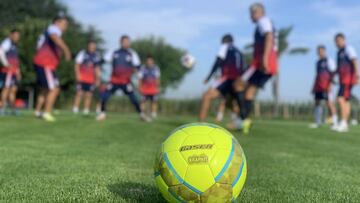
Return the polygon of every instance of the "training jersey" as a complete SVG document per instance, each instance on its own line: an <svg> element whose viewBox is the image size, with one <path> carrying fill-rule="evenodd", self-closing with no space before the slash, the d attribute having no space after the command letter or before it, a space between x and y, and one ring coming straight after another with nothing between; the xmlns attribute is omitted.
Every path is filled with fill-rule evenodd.
<svg viewBox="0 0 360 203"><path fill-rule="evenodd" d="M241 52L232 44L223 44L220 48L220 49L217 56L218 57L224 62L221 64L221 79L231 80L235 80L243 73L245 68L243 56Z"/></svg>
<svg viewBox="0 0 360 203"><path fill-rule="evenodd" d="M354 48L350 46L346 46L346 47L339 49L337 55L337 59L338 71L337 69L339 76L340 84L347 85L354 85L358 76L356 76L355 72L355 68L353 63L352 60L357 58L357 56L356 52Z"/></svg>
<svg viewBox="0 0 360 203"><path fill-rule="evenodd" d="M138 55L134 50L130 49L125 49L121 48L111 53L105 57L105 60L112 63L111 83L119 85L129 84L131 82L131 78L134 72L135 68L138 68L140 65L140 60Z"/></svg>
<svg viewBox="0 0 360 203"><path fill-rule="evenodd" d="M254 48L252 66L253 67L261 70L263 67L263 59L265 52L266 34L269 33L273 33L273 37L272 42L273 42L271 50L269 54L268 61L268 68L267 66L268 71L267 73L272 75L276 74L278 70L277 53L277 42L276 31L271 20L267 17L263 17L258 20L256 24L256 28L254 38Z"/></svg>
<svg viewBox="0 0 360 203"><path fill-rule="evenodd" d="M324 59L319 59L316 64L316 75L314 88L314 92L325 92L329 91L331 86L333 75L336 71L336 65L334 60L330 58L322 58Z"/></svg>
<svg viewBox="0 0 360 203"><path fill-rule="evenodd" d="M58 65L59 65L62 52L60 48L54 43L50 36L54 34L59 37L63 36L62 35L62 32L58 26L54 25L50 25L45 31L39 38L37 45L37 50L36 54L34 58L34 64L40 67L47 68L47 69L56 70Z"/></svg>
<svg viewBox="0 0 360 203"><path fill-rule="evenodd" d="M142 94L145 95L153 95L158 94L160 90L159 87L158 82L160 78L161 72L160 74L160 69L159 67L155 65L154 67L149 67L145 65L143 65L140 69L138 75L141 82L140 85L139 89Z"/></svg>
<svg viewBox="0 0 360 203"><path fill-rule="evenodd" d="M100 67L101 61L101 57L99 53L97 52L91 53L85 50L81 50L77 55L75 60L76 64L80 65L80 81L77 82L93 84L96 80L96 68Z"/></svg>
<svg viewBox="0 0 360 203"><path fill-rule="evenodd" d="M6 38L6 39L2 41L0 48L4 53L5 57L4 61L2 61L3 65L2 69L1 67L1 72L4 73L9 73L16 74L19 70L19 65L20 65L18 52L17 45L13 42L12 42L10 38ZM12 68L8 68L9 65Z"/></svg>

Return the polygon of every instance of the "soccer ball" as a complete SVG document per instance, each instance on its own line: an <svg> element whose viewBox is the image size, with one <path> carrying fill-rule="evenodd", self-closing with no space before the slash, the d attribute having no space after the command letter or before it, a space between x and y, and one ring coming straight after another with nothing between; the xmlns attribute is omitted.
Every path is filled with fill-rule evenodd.
<svg viewBox="0 0 360 203"><path fill-rule="evenodd" d="M155 169L155 178L157 186L165 199L169 202L231 202L238 197L244 185L247 173L247 165L245 156L241 147L232 134L226 130L216 125L201 123L196 123L183 126L178 128L172 132L162 145L160 152L156 158L154 169Z"/></svg>
<svg viewBox="0 0 360 203"><path fill-rule="evenodd" d="M191 69L195 66L196 62L195 56L194 58L193 56L189 54L184 54L186 55L182 56L180 61L183 67L188 68L186 69Z"/></svg>

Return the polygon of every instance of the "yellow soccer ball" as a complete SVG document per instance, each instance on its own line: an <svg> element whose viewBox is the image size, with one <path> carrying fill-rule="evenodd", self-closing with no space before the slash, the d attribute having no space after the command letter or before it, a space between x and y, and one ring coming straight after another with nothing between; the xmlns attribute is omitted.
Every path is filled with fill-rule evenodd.
<svg viewBox="0 0 360 203"><path fill-rule="evenodd" d="M203 123L195 123L180 127L171 133L162 145L160 152L156 158L154 169L155 169L155 178L157 186L165 199L169 202L231 202L239 196L244 185L247 173L247 169L246 158L240 145L232 134L226 130L216 125Z"/></svg>

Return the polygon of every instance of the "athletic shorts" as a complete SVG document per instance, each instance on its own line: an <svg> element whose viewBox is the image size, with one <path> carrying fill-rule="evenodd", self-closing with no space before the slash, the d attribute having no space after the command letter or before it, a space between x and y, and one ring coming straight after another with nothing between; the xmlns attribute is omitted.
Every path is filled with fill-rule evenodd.
<svg viewBox="0 0 360 203"><path fill-rule="evenodd" d="M40 88L44 88L50 90L54 89L59 87L60 83L59 84L59 79L57 75L56 71L36 65L34 65L37 77L37 84Z"/></svg>
<svg viewBox="0 0 360 203"><path fill-rule="evenodd" d="M339 92L338 93L338 97L342 97L346 100L349 101L351 98L352 85L346 85L340 84Z"/></svg>
<svg viewBox="0 0 360 203"><path fill-rule="evenodd" d="M143 102L147 101L156 102L158 100L158 96L155 94L151 94L153 95L142 95L142 101L145 101Z"/></svg>
<svg viewBox="0 0 360 203"><path fill-rule="evenodd" d="M127 95L134 92L134 89L131 83L127 84L113 84L111 83L107 85L106 90L108 92L115 93L118 89L119 91L119 89L123 91L123 93Z"/></svg>
<svg viewBox="0 0 360 203"><path fill-rule="evenodd" d="M76 89L77 91L92 92L95 90L95 86L94 84L84 83L81 82L77 84Z"/></svg>
<svg viewBox="0 0 360 203"><path fill-rule="evenodd" d="M329 99L329 92L325 91L321 92L315 92L314 94L315 100L320 101L318 100L323 100L328 101Z"/></svg>
<svg viewBox="0 0 360 203"><path fill-rule="evenodd" d="M214 85L214 89L215 88L220 92L223 97L228 96L226 95L231 94L235 91L233 91L234 87L233 86L234 84L234 80L220 80Z"/></svg>
<svg viewBox="0 0 360 203"><path fill-rule="evenodd" d="M242 76L242 80L252 85L254 85L259 88L264 88L265 84L272 78L272 75L271 74L267 74L261 71L254 68L249 68Z"/></svg>
<svg viewBox="0 0 360 203"><path fill-rule="evenodd" d="M12 87L17 86L17 79L15 74L7 73L0 73L0 88L8 88Z"/></svg>

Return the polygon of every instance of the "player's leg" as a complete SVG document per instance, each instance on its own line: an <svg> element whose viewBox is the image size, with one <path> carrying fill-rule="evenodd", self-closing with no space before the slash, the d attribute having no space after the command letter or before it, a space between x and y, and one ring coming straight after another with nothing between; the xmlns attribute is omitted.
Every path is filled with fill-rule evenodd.
<svg viewBox="0 0 360 203"><path fill-rule="evenodd" d="M216 119L217 122L221 122L223 121L226 105L226 98L221 98L218 109Z"/></svg>
<svg viewBox="0 0 360 203"><path fill-rule="evenodd" d="M106 118L106 109L107 103L113 94L120 88L119 85L109 84L104 91L103 90L100 97L101 101L101 113L97 116L96 120L100 121L104 121Z"/></svg>
<svg viewBox="0 0 360 203"><path fill-rule="evenodd" d="M346 85L341 85L338 97L338 101L341 111L341 120L337 129L335 129L339 132L347 132L349 129L348 120L349 120L351 105L349 101L351 94L351 87Z"/></svg>
<svg viewBox="0 0 360 203"><path fill-rule="evenodd" d="M219 97L221 94L221 93L218 89L212 88L210 88L203 96L202 98L201 107L199 118L200 122L204 122L206 120L207 114L209 110L212 100Z"/></svg>
<svg viewBox="0 0 360 203"><path fill-rule="evenodd" d="M321 105L322 96L320 95L323 93L319 92L317 92L315 93L315 97L314 114L314 119L315 123L311 124L309 127L313 129L319 128L320 127L322 123L322 119L323 109Z"/></svg>
<svg viewBox="0 0 360 203"><path fill-rule="evenodd" d="M13 116L14 115L17 115L16 103L16 99L17 91L18 89L16 85L14 84L11 88L10 86L9 99L9 105L12 111Z"/></svg>
<svg viewBox="0 0 360 203"><path fill-rule="evenodd" d="M158 100L157 95L153 95L151 99L151 111L152 109L151 117L154 119L156 119L158 115Z"/></svg>
<svg viewBox="0 0 360 203"><path fill-rule="evenodd" d="M148 99L146 95L142 95L140 107L142 112L146 112L147 111L147 107L146 109L147 105L147 101Z"/></svg>
<svg viewBox="0 0 360 203"><path fill-rule="evenodd" d="M81 105L81 100L84 94L83 90L82 89L82 84L79 83L77 86L76 90L75 99L74 97L73 112L74 114L78 114L79 113L80 103Z"/></svg>
<svg viewBox="0 0 360 203"><path fill-rule="evenodd" d="M140 116L140 119L147 122L149 122L152 120L147 116L146 116L145 112L143 112L140 106L140 104L137 97L131 84L129 84L121 86L121 88L123 91L128 97L130 101L134 107L136 111Z"/></svg>
<svg viewBox="0 0 360 203"><path fill-rule="evenodd" d="M337 127L338 123L337 109L335 104L334 101L333 97L331 93L330 92L328 97L327 104L327 105L331 119L332 123L331 129L335 129Z"/></svg>
<svg viewBox="0 0 360 203"><path fill-rule="evenodd" d="M59 84L59 80L56 74L53 70L46 68L45 67L44 71L46 79L47 87L48 90L47 93L45 100L44 112L43 117L44 120L50 122L54 122L57 120L56 119L52 114L54 105L55 105L57 98L60 92Z"/></svg>
<svg viewBox="0 0 360 203"><path fill-rule="evenodd" d="M37 96L35 107L35 111L34 113L36 117L41 118L42 118L43 114L43 108L45 104L47 92L48 90L48 86L45 74L44 68L34 65L34 67L37 79L37 84L39 91L38 95Z"/></svg>
<svg viewBox="0 0 360 203"><path fill-rule="evenodd" d="M93 95L92 91L86 91L84 97L85 97L84 100L84 107L83 114L85 115L89 115L92 101Z"/></svg>
<svg viewBox="0 0 360 203"><path fill-rule="evenodd" d="M8 96L10 91L10 87L7 87L5 86L2 91L1 94L1 101L2 105L0 111L0 115L4 115L5 114L5 110L8 104Z"/></svg>
<svg viewBox="0 0 360 203"><path fill-rule="evenodd" d="M35 109L35 116L39 118L42 117L42 109L45 103L46 93L47 95L47 90L43 89L41 89L37 97L37 99Z"/></svg>

